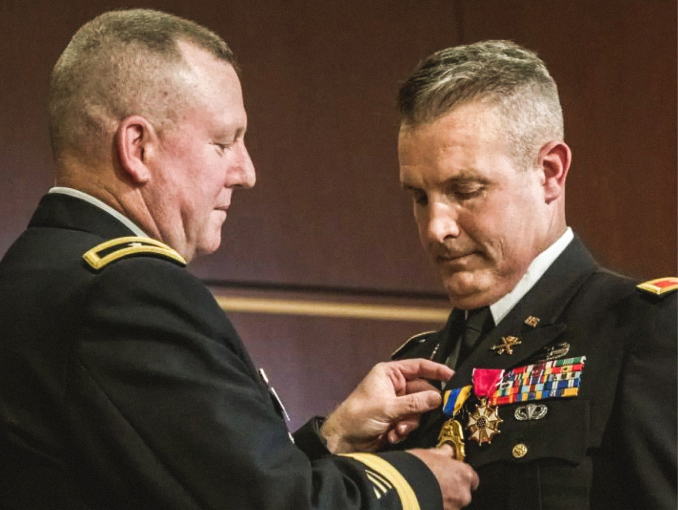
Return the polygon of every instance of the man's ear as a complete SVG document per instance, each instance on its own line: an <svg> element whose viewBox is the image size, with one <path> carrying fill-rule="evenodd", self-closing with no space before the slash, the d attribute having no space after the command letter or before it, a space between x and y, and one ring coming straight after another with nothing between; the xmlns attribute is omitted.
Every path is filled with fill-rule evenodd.
<svg viewBox="0 0 678 510"><path fill-rule="evenodd" d="M540 170L544 173L544 187L545 199L547 204L563 195L566 181L571 161L571 151L568 145L563 142L557 141L551 141L546 144L540 149L538 162Z"/></svg>
<svg viewBox="0 0 678 510"><path fill-rule="evenodd" d="M135 114L122 120L116 133L116 145L119 159L122 169L135 184L144 184L150 179L151 175L149 164L150 157L153 153L158 142L157 133L148 120Z"/></svg>

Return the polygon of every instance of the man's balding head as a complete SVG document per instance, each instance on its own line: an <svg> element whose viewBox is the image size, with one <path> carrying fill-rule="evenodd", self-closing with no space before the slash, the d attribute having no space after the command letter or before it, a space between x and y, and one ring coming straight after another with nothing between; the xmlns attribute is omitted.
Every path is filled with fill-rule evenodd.
<svg viewBox="0 0 678 510"><path fill-rule="evenodd" d="M190 101L190 71L176 42L185 41L207 51L216 58L235 66L234 56L227 44L215 33L191 21L153 10L137 9L124 11L113 11L100 15L80 28L60 57L52 73L49 104L51 142L55 158L59 163L66 155L85 163L92 163L107 157L111 151L112 136L121 120L131 115L140 115L151 121L159 132L172 123Z"/></svg>

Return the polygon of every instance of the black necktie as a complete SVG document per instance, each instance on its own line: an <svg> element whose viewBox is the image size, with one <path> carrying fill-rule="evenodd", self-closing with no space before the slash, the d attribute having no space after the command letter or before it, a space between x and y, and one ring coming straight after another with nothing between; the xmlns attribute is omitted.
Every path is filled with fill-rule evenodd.
<svg viewBox="0 0 678 510"><path fill-rule="evenodd" d="M468 315L464 327L460 342L459 352L456 361L455 366L459 366L470 354L476 345L478 340L490 325L491 314L488 306L468 311Z"/></svg>
<svg viewBox="0 0 678 510"><path fill-rule="evenodd" d="M465 348L471 349L475 344L483 332L487 324L487 321L490 315L490 310L488 306L487 306L469 311L463 336L463 344Z"/></svg>

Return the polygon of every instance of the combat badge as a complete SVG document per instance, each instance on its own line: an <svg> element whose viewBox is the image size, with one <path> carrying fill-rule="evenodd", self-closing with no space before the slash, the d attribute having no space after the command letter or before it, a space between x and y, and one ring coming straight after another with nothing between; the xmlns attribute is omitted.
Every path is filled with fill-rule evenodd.
<svg viewBox="0 0 678 510"><path fill-rule="evenodd" d="M488 397L494 393L496 388L501 381L504 371L500 369L474 369L472 375L474 392L480 401L474 412L469 414L469 421L466 428L471 432L469 438L475 441L481 446L484 442L490 443L495 434L500 433L499 425L503 420L499 417L497 408L487 404Z"/></svg>
<svg viewBox="0 0 678 510"><path fill-rule="evenodd" d="M446 391L444 396L443 413L450 418L444 423L439 435L437 447L441 447L445 444L449 444L453 449L453 458L460 461L464 461L466 456L465 451L464 435L461 423L454 418L458 415L464 403L472 391L472 385L462 387Z"/></svg>
<svg viewBox="0 0 678 510"><path fill-rule="evenodd" d="M567 355L571 347L568 342L560 342L553 345L546 346L536 352L526 360L526 363L533 364L538 364L543 362L556 360L562 358Z"/></svg>

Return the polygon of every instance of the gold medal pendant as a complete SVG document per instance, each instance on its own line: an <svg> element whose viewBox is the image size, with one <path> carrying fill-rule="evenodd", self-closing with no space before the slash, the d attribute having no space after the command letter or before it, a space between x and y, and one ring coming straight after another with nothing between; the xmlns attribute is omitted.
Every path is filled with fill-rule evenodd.
<svg viewBox="0 0 678 510"><path fill-rule="evenodd" d="M503 420L499 417L497 407L487 406L487 399L483 398L480 402L475 411L469 415L469 420L466 428L471 432L469 438L475 441L479 444L490 443L495 434L499 433L499 425Z"/></svg>
<svg viewBox="0 0 678 510"><path fill-rule="evenodd" d="M460 461L465 461L465 454L464 433L461 425L457 420L449 419L444 424L439 435L437 447L441 447L445 444L451 445L454 451L453 458Z"/></svg>

